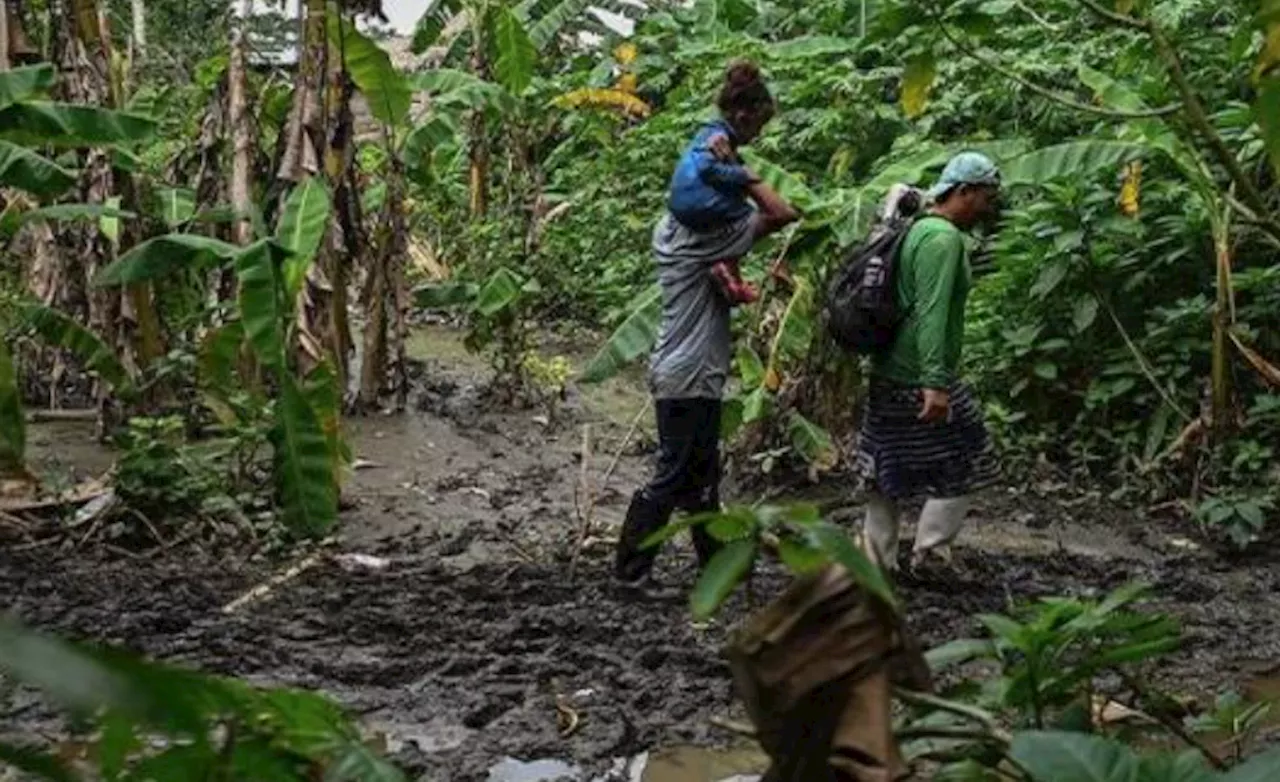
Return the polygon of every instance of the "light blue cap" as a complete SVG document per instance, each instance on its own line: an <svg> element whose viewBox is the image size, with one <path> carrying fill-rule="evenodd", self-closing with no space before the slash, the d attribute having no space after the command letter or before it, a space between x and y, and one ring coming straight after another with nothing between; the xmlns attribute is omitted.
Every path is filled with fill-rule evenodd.
<svg viewBox="0 0 1280 782"><path fill-rule="evenodd" d="M929 198L936 200L958 185L1000 185L1000 173L996 165L989 157L977 152L962 152L953 157L945 166L938 181L928 192Z"/></svg>

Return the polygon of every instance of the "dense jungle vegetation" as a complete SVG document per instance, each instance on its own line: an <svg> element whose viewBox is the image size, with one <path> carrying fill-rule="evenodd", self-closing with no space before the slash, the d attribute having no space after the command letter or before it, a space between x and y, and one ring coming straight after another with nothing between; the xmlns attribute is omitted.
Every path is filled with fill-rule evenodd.
<svg viewBox="0 0 1280 782"><path fill-rule="evenodd" d="M490 393L503 404L555 406L567 386L597 383L640 367L658 331L658 298L648 246L675 158L710 109L725 63L746 56L763 66L781 109L747 159L805 214L802 222L752 256L746 274L759 279L773 258L787 258L797 283L736 314L735 384L723 433L742 485L839 474L856 423L863 368L825 339L819 315L826 277L863 233L890 184L929 182L953 152L977 148L999 161L1008 191L1005 218L995 235L977 238L965 361L1015 482L1036 478L1104 492L1116 503L1176 508L1226 555L1273 541L1280 507L1280 5L1276 0L647 0L435 0L405 46L385 34L379 0L303 0L297 20L274 8L170 0L6 0L0 7L0 414L1 526L134 551L181 545L284 547L333 533L353 456L343 437L344 418L407 408L412 377L406 342L417 312L448 312L495 371ZM1129 609L1140 593L1125 589L1099 600L1046 601L984 621L990 635L931 652L936 666L984 658L997 678L913 703L902 733L924 743L916 754L945 763L936 779L1135 780L1272 780L1280 763L1274 752L1236 763L1264 714L1231 698L1188 725L1133 672L1178 643L1169 620ZM212 678L77 647L8 624L0 628L0 668L94 719L99 747L90 779L396 779L399 773L369 750L337 707L318 696ZM40 417L90 417L120 456L111 473L87 485L58 486L26 465L26 424ZM803 509L736 511L734 530L799 541L784 558L798 571L833 556L891 604L893 592L837 531ZM1091 699L1107 688L1129 692L1162 729L1191 748L1178 755L1105 721ZM0 761L54 780L89 774L40 749L0 743ZM693 605L709 615L757 555L754 543L698 586ZM596 356L577 368L542 340L552 330L585 335ZM1238 755L1222 760L1200 738L1226 729ZM601 23L596 6L634 20L629 36Z"/></svg>

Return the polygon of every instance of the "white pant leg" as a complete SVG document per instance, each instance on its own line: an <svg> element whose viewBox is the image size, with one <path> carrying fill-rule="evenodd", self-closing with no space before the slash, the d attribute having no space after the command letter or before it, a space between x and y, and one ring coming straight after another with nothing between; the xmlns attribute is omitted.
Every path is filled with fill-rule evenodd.
<svg viewBox="0 0 1280 782"><path fill-rule="evenodd" d="M895 502L875 491L869 491L867 499L867 506L864 524L863 547L867 555L886 569L893 570L897 568L897 550L900 527L900 509Z"/></svg>
<svg viewBox="0 0 1280 782"><path fill-rule="evenodd" d="M957 536L966 515L972 504L972 498L968 496L950 498L929 498L923 506L919 519L912 555L919 555L931 549L949 545Z"/></svg>

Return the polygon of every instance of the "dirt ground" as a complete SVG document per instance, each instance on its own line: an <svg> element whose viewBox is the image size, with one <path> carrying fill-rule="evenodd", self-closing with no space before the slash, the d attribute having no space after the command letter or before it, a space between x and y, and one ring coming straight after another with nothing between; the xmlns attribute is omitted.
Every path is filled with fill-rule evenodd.
<svg viewBox="0 0 1280 782"><path fill-rule="evenodd" d="M727 669L717 654L727 626L746 612L738 596L715 625L700 628L690 622L684 597L693 577L693 557L683 541L659 560L666 593L639 599L610 584L611 539L630 492L646 478L652 443L646 416L603 487L602 481L645 398L632 381L619 380L566 403L569 420L548 424L536 410L496 413L487 409L475 388L484 368L439 335L422 342L439 346L425 364L415 413L351 421L350 430L361 465L345 490L356 506L345 513L336 551L384 557L382 570L329 558L259 601L226 615L221 607L283 567L285 563L215 559L190 550L134 561L90 551L0 550L0 604L26 621L77 638L103 640L212 671L327 691L353 709L413 776L433 780L633 779L648 782L708 782L759 771L760 755L710 722L714 716L737 716ZM957 550L958 574L953 580L904 586L912 625L929 645L976 632L972 616L1039 595L1094 595L1136 578L1154 585L1158 606L1183 620L1186 642L1161 670L1161 678L1203 697L1271 675L1280 657L1280 571L1265 554L1244 560L1221 557L1180 524L1027 480L983 498ZM111 461L74 426L46 425L31 434L37 461L57 460L93 472ZM0 713L0 731L53 729L53 715L36 699L21 691ZM596 499L592 532L571 579L568 570L589 502L581 491L583 421L592 423L589 476ZM562 739L557 721L557 697L581 718L573 734ZM760 575L761 594L785 583L779 571Z"/></svg>

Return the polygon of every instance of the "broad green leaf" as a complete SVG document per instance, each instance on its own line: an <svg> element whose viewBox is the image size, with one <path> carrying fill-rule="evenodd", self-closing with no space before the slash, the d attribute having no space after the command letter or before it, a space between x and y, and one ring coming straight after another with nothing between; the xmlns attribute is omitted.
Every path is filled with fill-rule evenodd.
<svg viewBox="0 0 1280 782"><path fill-rule="evenodd" d="M1038 149L1011 159L1001 166L1002 181L1007 185L1038 185L1063 177L1085 177L1104 169L1116 167L1140 156L1145 150L1144 145L1128 142L1101 140L1069 141L1068 142Z"/></svg>
<svg viewBox="0 0 1280 782"><path fill-rule="evenodd" d="M1085 294L1078 298L1074 306L1072 319L1074 327L1077 333L1083 333L1095 322L1099 307L1096 297L1091 294Z"/></svg>
<svg viewBox="0 0 1280 782"><path fill-rule="evenodd" d="M2 341L0 345L0 474L19 472L23 469L25 453L25 422L17 376L7 341Z"/></svg>
<svg viewBox="0 0 1280 782"><path fill-rule="evenodd" d="M25 102L11 104L0 109L0 137L19 143L35 145L51 144L56 146L73 147L147 141L154 133L158 124L152 118L86 106L47 102Z"/></svg>
<svg viewBox="0 0 1280 782"><path fill-rule="evenodd" d="M484 317L491 317L512 305L519 297L521 293L521 282L508 268L502 267L492 274L483 285L477 295L475 303L475 310Z"/></svg>
<svg viewBox="0 0 1280 782"><path fill-rule="evenodd" d="M105 218L126 219L136 219L137 215L133 212L102 204L57 204L29 210L21 215L20 221L24 223L42 220L70 221L87 220L101 220Z"/></svg>
<svg viewBox="0 0 1280 782"><path fill-rule="evenodd" d="M1258 90L1253 109L1254 116L1258 124L1266 149L1277 175L1280 176L1280 72L1264 79ZM1280 23L1277 23L1277 36L1280 36Z"/></svg>
<svg viewBox="0 0 1280 782"><path fill-rule="evenodd" d="M758 526L758 520L757 515L752 508L743 506L736 506L725 509L713 519L705 524L705 528L709 535L720 542L732 542L754 535Z"/></svg>
<svg viewBox="0 0 1280 782"><path fill-rule="evenodd" d="M90 370L97 373L102 380L112 386L119 395L129 398L134 390L131 377L112 349L96 335L71 317L55 309L40 304L26 304L19 307L21 322L50 344L67 349Z"/></svg>
<svg viewBox="0 0 1280 782"><path fill-rule="evenodd" d="M734 541L723 545L712 558L700 576L690 597L690 605L694 617L699 620L707 619L713 614L750 571L757 554L757 541L752 539Z"/></svg>
<svg viewBox="0 0 1280 782"><path fill-rule="evenodd" d="M1033 368L1033 373L1038 377L1044 380L1049 381L1055 380L1058 375L1058 368L1056 364L1046 361L1042 361L1035 364Z"/></svg>
<svg viewBox="0 0 1280 782"><path fill-rule="evenodd" d="M744 404L742 398L737 396L731 396L723 401L720 422L720 438L724 441L732 440L741 429L744 423Z"/></svg>
<svg viewBox="0 0 1280 782"><path fill-rule="evenodd" d="M215 262L224 262L236 257L240 251L240 247L202 235L171 233L154 238L135 246L114 262L100 270L92 283L99 287L128 285L151 281L185 270L201 271Z"/></svg>
<svg viewBox="0 0 1280 782"><path fill-rule="evenodd" d="M297 535L322 536L336 523L338 491L330 448L320 419L291 374L286 371L281 373L275 423L271 432L275 467L274 472L285 525ZM270 255L264 249L261 254Z"/></svg>
<svg viewBox="0 0 1280 782"><path fill-rule="evenodd" d="M424 91L436 96L436 103L443 105L453 104L472 109L492 109L501 113L512 109L515 104L511 95L498 85L484 80L464 71L452 69L435 69L415 74L410 81L413 89Z"/></svg>
<svg viewBox="0 0 1280 782"><path fill-rule="evenodd" d="M794 574L802 576L814 573L822 569L829 561L825 553L820 549L802 540L789 535L779 538L778 551L779 555L783 562Z"/></svg>
<svg viewBox="0 0 1280 782"><path fill-rule="evenodd" d="M411 90L403 74L394 67L387 52L356 29L354 24L339 14L330 14L328 32L329 41L342 52L348 72L356 86L364 96L373 117L385 124L395 126L407 117L412 100Z"/></svg>
<svg viewBox="0 0 1280 782"><path fill-rule="evenodd" d="M1076 70L1082 82L1092 90L1105 107L1122 111L1142 111L1149 108L1138 93L1108 75L1082 64Z"/></svg>
<svg viewBox="0 0 1280 782"><path fill-rule="evenodd" d="M813 288L804 277L796 275L792 292L782 313L777 321L766 361L765 384L772 391L776 391L782 380L782 374L787 363L801 360L812 343L814 332L814 317Z"/></svg>
<svg viewBox="0 0 1280 782"><path fill-rule="evenodd" d="M461 0L435 0L419 19L415 26L411 42L411 51L417 55L421 55L430 47L436 45L442 32L452 16L461 10Z"/></svg>
<svg viewBox="0 0 1280 782"><path fill-rule="evenodd" d="M413 293L415 306L426 309L444 309L464 305L469 305L474 302L479 292L479 286L473 283L448 282L426 284L415 288Z"/></svg>
<svg viewBox="0 0 1280 782"><path fill-rule="evenodd" d="M1220 782L1273 782L1280 777L1280 749L1272 749L1252 758L1241 765L1231 770L1220 778Z"/></svg>
<svg viewBox="0 0 1280 782"><path fill-rule="evenodd" d="M287 299L291 302L296 298L301 289L307 273L323 242L330 218L331 204L329 193L323 181L316 177L307 177L290 192L278 225L276 241L292 254L286 260L282 271Z"/></svg>
<svg viewBox="0 0 1280 782"><path fill-rule="evenodd" d="M736 352L736 364L742 384L745 389L753 389L763 383L765 375L765 367L761 359L754 349L748 345L742 344Z"/></svg>
<svg viewBox="0 0 1280 782"><path fill-rule="evenodd" d="M193 190L186 188L164 188L157 192L158 204L161 218L171 230L175 229L191 220L195 214L196 206L196 195Z"/></svg>
<svg viewBox="0 0 1280 782"><path fill-rule="evenodd" d="M491 43L495 52L493 70L497 81L512 95L521 95L533 81L537 52L524 26L508 8L502 7L491 12Z"/></svg>
<svg viewBox="0 0 1280 782"><path fill-rule="evenodd" d="M961 638L950 641L927 651L924 656L931 671L937 672L943 669L993 655L995 650L991 641L986 639Z"/></svg>
<svg viewBox="0 0 1280 782"><path fill-rule="evenodd" d="M902 77L901 94L901 105L906 116L910 119L918 118L925 110L929 94L937 74L936 63L932 53L927 52L918 55L908 62Z"/></svg>
<svg viewBox="0 0 1280 782"><path fill-rule="evenodd" d="M326 360L317 365L304 379L303 392L308 402L315 412L325 436L335 482L340 483L341 469L349 459L349 451L342 436L341 423L342 391L336 374L330 362Z"/></svg>
<svg viewBox="0 0 1280 782"><path fill-rule="evenodd" d="M236 267L239 284L238 297L241 321L249 341L262 364L282 374L287 374L285 348L286 320L291 309L289 303L283 300L283 281L281 275L281 265L287 253L281 246L270 240L259 240L236 255Z"/></svg>
<svg viewBox="0 0 1280 782"><path fill-rule="evenodd" d="M34 153L22 146L6 141L0 140L0 186L10 187L25 191L40 198L51 198L62 194L74 184L75 178L72 174L51 161Z"/></svg>
<svg viewBox="0 0 1280 782"><path fill-rule="evenodd" d="M198 356L198 376L201 386L224 393L236 387L236 365L245 337L243 325L238 319L222 325L208 333L200 345Z"/></svg>
<svg viewBox="0 0 1280 782"><path fill-rule="evenodd" d="M767 418L771 405L772 396L766 387L762 385L757 387L743 397L742 424L750 424Z"/></svg>
<svg viewBox="0 0 1280 782"><path fill-rule="evenodd" d="M828 522L822 522L813 526L810 532L817 547L821 548L833 561L843 567L852 579L870 594L878 598L896 611L900 611L899 603L883 571L875 564L858 548L841 528Z"/></svg>
<svg viewBox="0 0 1280 782"><path fill-rule="evenodd" d="M586 366L578 381L582 383L598 383L615 376L632 362L649 352L654 344L661 324L661 288L654 284L639 297L630 313Z"/></svg>
<svg viewBox="0 0 1280 782"><path fill-rule="evenodd" d="M827 58L842 55L852 55L859 50L861 44L856 38L818 35L808 35L768 44L767 50L771 56L790 61L806 58Z"/></svg>
<svg viewBox="0 0 1280 782"><path fill-rule="evenodd" d="M792 205L803 211L810 209L818 200L801 177L768 160L751 150L741 149L743 160L759 175L761 179Z"/></svg>
<svg viewBox="0 0 1280 782"><path fill-rule="evenodd" d="M56 76L56 72L53 66L46 63L37 65L20 67L0 72L0 106L4 106L45 94L53 86Z"/></svg>
<svg viewBox="0 0 1280 782"><path fill-rule="evenodd" d="M828 470L834 467L839 458L839 454L829 433L807 419L797 411L793 410L790 414L788 428L793 448L811 465L822 470Z"/></svg>
<svg viewBox="0 0 1280 782"><path fill-rule="evenodd" d="M1043 731L1026 731L1015 734L1010 755L1029 771L1036 782L1138 782L1138 758L1126 747L1116 742L1087 734Z"/></svg>
<svg viewBox="0 0 1280 782"><path fill-rule="evenodd" d="M592 0L561 0L556 5L548 10L529 26L528 36L537 51L544 51L570 23L583 16L593 4Z"/></svg>
<svg viewBox="0 0 1280 782"><path fill-rule="evenodd" d="M458 126L446 115L437 115L414 128L405 139L402 150L402 157L409 168L429 169L433 152L444 144L458 140Z"/></svg>
<svg viewBox="0 0 1280 782"><path fill-rule="evenodd" d="M119 248L121 225L119 216L121 201L121 196L112 196L105 202L103 211L99 218L99 229L103 235L112 244L113 248Z"/></svg>
<svg viewBox="0 0 1280 782"><path fill-rule="evenodd" d="M1220 782L1221 778L1207 767L1204 756L1197 749L1190 749L1176 755L1162 754L1140 758L1138 778L1141 782Z"/></svg>
<svg viewBox="0 0 1280 782"><path fill-rule="evenodd" d="M139 724L199 739L212 727L210 716L235 707L244 684L213 678L160 663L144 661L112 649L92 649L65 642L6 621L0 621L0 669L20 681L37 688L76 714L85 715L108 709L121 713Z"/></svg>

